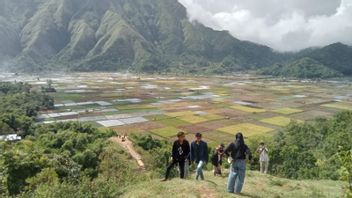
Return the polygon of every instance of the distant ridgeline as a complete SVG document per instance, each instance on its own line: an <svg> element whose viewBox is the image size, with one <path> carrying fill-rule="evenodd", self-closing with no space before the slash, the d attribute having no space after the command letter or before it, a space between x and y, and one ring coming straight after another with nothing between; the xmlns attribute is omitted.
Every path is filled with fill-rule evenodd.
<svg viewBox="0 0 352 198"><path fill-rule="evenodd" d="M344 75L342 73L328 67L313 59L309 58L304 58L285 64L275 64L269 67L263 68L260 73L266 75L278 76L282 77L307 78L311 79L322 78L340 77Z"/></svg>
<svg viewBox="0 0 352 198"><path fill-rule="evenodd" d="M296 53L279 53L266 46L236 39L227 32L223 31L215 31L196 22L192 23L188 20L186 10L177 0L102 0L98 1L76 0L41 0L37 1L27 0L18 1L4 0L0 2L0 67L17 71L32 72L56 70L93 71L127 71L158 73L168 72L177 73L223 74L230 72L245 70L256 70L276 64L286 64L306 57L311 58L334 71L338 77L340 73L346 75L352 75L352 51L351 47L338 43L323 48L309 49ZM329 70L327 77L333 76ZM320 75L314 72L313 76ZM274 76L278 72L273 72Z"/></svg>

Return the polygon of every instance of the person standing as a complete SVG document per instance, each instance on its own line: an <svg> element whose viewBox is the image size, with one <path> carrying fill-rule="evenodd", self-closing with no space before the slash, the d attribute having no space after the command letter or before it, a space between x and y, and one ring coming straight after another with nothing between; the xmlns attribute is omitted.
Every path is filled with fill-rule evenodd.
<svg viewBox="0 0 352 198"><path fill-rule="evenodd" d="M208 161L208 147L206 142L202 140L202 134L200 133L196 133L195 138L196 138L195 141L192 142L191 147L191 161L192 163L195 162L197 166L196 171L196 180L200 179L199 178L204 181L203 167Z"/></svg>
<svg viewBox="0 0 352 198"><path fill-rule="evenodd" d="M246 157L248 156L248 160L252 160L252 155L250 150L244 141L243 134L239 132L236 135L235 141L229 144L227 148L225 149L225 153L228 157L229 155L229 160L231 163L230 171L228 179L227 190L230 193L234 193L239 194L241 193L245 178L246 166Z"/></svg>
<svg viewBox="0 0 352 198"><path fill-rule="evenodd" d="M173 167L178 164L180 172L180 178L183 179L185 178L185 163L189 160L190 152L190 146L189 142L185 139L185 134L184 132L180 132L177 134L177 138L178 138L174 143L172 149L172 161L167 168L165 175L165 179L162 181L167 181L169 178L170 172Z"/></svg>
<svg viewBox="0 0 352 198"><path fill-rule="evenodd" d="M267 174L268 170L269 162L269 158L268 151L267 147L266 147L264 142L261 142L257 150L257 152L259 155L260 168L260 172L264 174Z"/></svg>
<svg viewBox="0 0 352 198"><path fill-rule="evenodd" d="M213 155L212 156L211 160L214 167L214 176L218 176L216 175L222 176L221 166L222 166L224 151L224 146L222 145L218 145Z"/></svg>

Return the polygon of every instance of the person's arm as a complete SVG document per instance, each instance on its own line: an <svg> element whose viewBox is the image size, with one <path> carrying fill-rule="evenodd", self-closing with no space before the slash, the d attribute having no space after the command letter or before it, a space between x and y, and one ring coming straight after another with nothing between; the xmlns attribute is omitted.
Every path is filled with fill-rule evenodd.
<svg viewBox="0 0 352 198"><path fill-rule="evenodd" d="M216 166L217 164L216 163L218 156L216 152L212 155L211 160L212 165Z"/></svg>
<svg viewBox="0 0 352 198"><path fill-rule="evenodd" d="M187 140L186 144L186 148L187 158L185 158L189 161L190 161L190 157L191 153L190 152L191 150L189 142Z"/></svg>
<svg viewBox="0 0 352 198"><path fill-rule="evenodd" d="M234 144L233 146L233 143L231 143L231 145L230 143L226 149L225 148L224 154L228 157L229 157L231 152L232 152Z"/></svg>
<svg viewBox="0 0 352 198"><path fill-rule="evenodd" d="M206 142L205 143L205 152L204 150L205 154L205 163L208 163L209 157L208 146Z"/></svg>
<svg viewBox="0 0 352 198"><path fill-rule="evenodd" d="M194 154L193 141L190 146L190 159L192 163L194 160L195 155Z"/></svg>
<svg viewBox="0 0 352 198"><path fill-rule="evenodd" d="M260 153L260 147L258 147L256 151L259 155Z"/></svg>
<svg viewBox="0 0 352 198"><path fill-rule="evenodd" d="M177 155L177 145L176 144L178 143L174 142L172 149L172 159L175 160Z"/></svg>
<svg viewBox="0 0 352 198"><path fill-rule="evenodd" d="M249 148L248 147L247 145L246 147L246 153L248 156L248 158L251 162L252 158L252 154Z"/></svg>

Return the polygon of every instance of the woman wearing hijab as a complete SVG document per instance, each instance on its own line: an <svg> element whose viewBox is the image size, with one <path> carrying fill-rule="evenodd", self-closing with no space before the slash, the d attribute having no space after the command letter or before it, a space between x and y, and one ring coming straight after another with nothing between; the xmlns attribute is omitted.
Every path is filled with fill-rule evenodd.
<svg viewBox="0 0 352 198"><path fill-rule="evenodd" d="M231 162L231 166L229 175L228 179L227 190L230 193L234 193L239 194L241 193L244 182L246 169L246 157L248 156L248 160L252 160L252 155L249 148L248 147L245 143L244 141L243 134L239 132L240 133L237 133L235 137L236 137L235 141L230 144L229 145L225 150L225 154L228 156Z"/></svg>

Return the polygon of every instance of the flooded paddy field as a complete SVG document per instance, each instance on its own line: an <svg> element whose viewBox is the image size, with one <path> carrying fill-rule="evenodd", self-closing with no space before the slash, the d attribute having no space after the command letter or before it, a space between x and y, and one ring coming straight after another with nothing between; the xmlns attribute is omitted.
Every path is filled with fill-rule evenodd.
<svg viewBox="0 0 352 198"><path fill-rule="evenodd" d="M108 73L71 73L73 74L30 76L26 75L0 74L0 81L20 81L30 83L35 90L46 85L48 80L52 80L52 85L58 92L49 94L55 99L55 110L40 112L37 118L38 123L50 123L57 122L78 121L90 123L98 127L109 127L120 133L143 133L166 139L173 138L177 132L181 130L187 132L189 136L197 132L203 132L206 140L213 144L231 140L236 132L242 131L246 137L266 135L272 134L286 126L292 121L299 122L306 122L319 117L327 118L340 111L352 110L352 82L347 80L333 81L305 81L276 79L267 77L248 75L237 75L230 77L183 77L161 76L139 76L130 74Z"/></svg>

